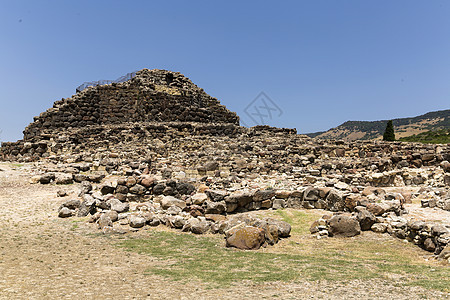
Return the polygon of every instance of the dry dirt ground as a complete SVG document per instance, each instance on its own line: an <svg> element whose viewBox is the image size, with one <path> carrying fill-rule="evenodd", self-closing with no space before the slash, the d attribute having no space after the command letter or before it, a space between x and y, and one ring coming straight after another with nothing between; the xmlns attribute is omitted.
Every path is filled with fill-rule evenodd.
<svg viewBox="0 0 450 300"><path fill-rule="evenodd" d="M0 299L265 299L269 298L288 299L423 299L423 295L430 299L448 299L449 295L416 287L405 287L379 280L357 281L342 283L312 282L294 283L284 283L276 282L260 284L248 283L237 283L227 288L212 288L203 283L194 281L186 283L173 282L166 278L145 274L145 269L162 262L147 255L127 252L115 245L109 237L100 235L93 225L71 219L58 219L57 208L64 200L56 197L56 192L60 187L49 185L33 185L29 183L30 165L18 167L8 163L0 163ZM71 186L67 189L76 191L76 186Z"/></svg>

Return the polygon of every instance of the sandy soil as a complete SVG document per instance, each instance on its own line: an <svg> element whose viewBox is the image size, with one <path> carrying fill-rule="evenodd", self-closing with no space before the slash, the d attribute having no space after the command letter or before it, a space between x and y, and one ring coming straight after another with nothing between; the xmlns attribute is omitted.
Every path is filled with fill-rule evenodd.
<svg viewBox="0 0 450 300"><path fill-rule="evenodd" d="M33 185L29 183L30 165L17 168L7 163L0 163L0 299L244 299L265 299L270 298L291 299L448 299L449 295L413 287L403 287L397 284L385 281L356 281L344 283L308 282L293 284L275 282L264 284L243 283L235 284L226 289L213 289L202 283L194 281L186 283L172 282L165 278L144 274L146 269L161 262L146 255L127 252L113 245L115 240L101 234L91 225L76 219L58 219L57 208L66 199L56 198L56 191L62 187L50 185ZM65 189L76 191L76 185L71 185Z"/></svg>

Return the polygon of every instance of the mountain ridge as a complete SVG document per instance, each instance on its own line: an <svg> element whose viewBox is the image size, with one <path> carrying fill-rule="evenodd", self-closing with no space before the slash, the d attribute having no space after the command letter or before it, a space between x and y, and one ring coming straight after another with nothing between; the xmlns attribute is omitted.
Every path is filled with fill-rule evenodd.
<svg viewBox="0 0 450 300"><path fill-rule="evenodd" d="M381 139L388 120L380 120L376 121L347 121L338 126L325 131L313 133L307 133L306 135L310 137L315 137L321 139L340 139L348 141L359 140L377 140ZM446 129L450 129L450 109L445 110L433 111L418 116L392 119L396 136L396 138L406 137L425 132Z"/></svg>

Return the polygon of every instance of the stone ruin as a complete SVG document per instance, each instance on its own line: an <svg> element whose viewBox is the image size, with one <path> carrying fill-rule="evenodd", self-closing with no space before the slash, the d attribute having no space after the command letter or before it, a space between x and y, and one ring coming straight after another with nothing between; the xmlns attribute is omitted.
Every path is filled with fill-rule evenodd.
<svg viewBox="0 0 450 300"><path fill-rule="evenodd" d="M450 219L443 225L408 216L407 204L415 201L430 209L450 211L450 145L427 145L415 143L364 141L349 142L316 140L297 134L296 130L263 126L248 128L239 126L239 118L181 74L168 71L143 69L127 82L89 87L70 98L55 102L54 107L43 113L24 130L24 140L12 143L3 143L0 154L3 160L34 161L38 170L32 179L34 183L80 184L80 192L77 198L66 201L59 209L59 217L87 216L105 232L119 232L144 228L161 224L197 234L209 232L225 234L228 245L244 249L256 249L289 236L290 226L285 222L267 218L262 219L252 213L259 210L293 208L322 209L329 212L311 226L311 232L319 238L331 236L351 236L366 230L389 234L415 244L446 259L450 257Z"/></svg>
<svg viewBox="0 0 450 300"><path fill-rule="evenodd" d="M54 102L54 106L33 119L35 120L24 131L24 139L15 143L2 143L2 156L25 156L31 161L45 156L52 150L48 147L60 140L62 136L67 137L75 143L85 142L82 137L92 138L95 133L100 133L117 125L133 127L131 123L141 123L139 127L155 132L164 130L164 123L170 123L168 127L182 128L211 131L215 133L223 132L227 133L240 123L236 113L231 112L216 99L210 96L180 73L161 70L153 70L143 69L128 81L89 87L69 98ZM116 126L117 130L122 130L122 126Z"/></svg>

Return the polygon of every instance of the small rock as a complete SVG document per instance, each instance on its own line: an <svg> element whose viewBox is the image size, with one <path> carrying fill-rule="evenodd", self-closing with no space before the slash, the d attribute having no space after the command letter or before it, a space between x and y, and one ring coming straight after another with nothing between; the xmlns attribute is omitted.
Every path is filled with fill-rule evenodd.
<svg viewBox="0 0 450 300"><path fill-rule="evenodd" d="M57 196L59 197L63 197L67 196L67 191L63 190L58 190L57 192Z"/></svg>
<svg viewBox="0 0 450 300"><path fill-rule="evenodd" d="M164 196L161 200L161 206L163 209L167 209L172 206L177 206L182 209L183 209L187 206L186 205L185 201L183 201L172 196Z"/></svg>
<svg viewBox="0 0 450 300"><path fill-rule="evenodd" d="M205 221L201 221L197 218L190 218L188 224L189 222L189 226L192 233L197 234L203 234L207 232L209 230L210 226L209 222Z"/></svg>
<svg viewBox="0 0 450 300"><path fill-rule="evenodd" d="M191 200L193 204L198 205L202 205L208 198L206 194L204 193L197 193L192 196L191 195Z"/></svg>
<svg viewBox="0 0 450 300"><path fill-rule="evenodd" d="M101 214L97 222L99 229L102 229L106 227L112 227L113 225L113 223L109 216L105 214Z"/></svg>
<svg viewBox="0 0 450 300"><path fill-rule="evenodd" d="M146 219L142 217L134 215L131 215L129 218L129 223L130 227L135 228L140 228L144 226L146 222Z"/></svg>
<svg viewBox="0 0 450 300"><path fill-rule="evenodd" d="M68 174L62 173L57 175L55 180L56 184L62 185L71 184L73 183L73 176L72 174Z"/></svg>
<svg viewBox="0 0 450 300"><path fill-rule="evenodd" d="M386 232L388 226L386 225L388 224L382 223L376 223L372 225L371 228L372 231L378 233L382 233Z"/></svg>
<svg viewBox="0 0 450 300"><path fill-rule="evenodd" d="M121 202L120 200L116 199L112 199L107 201L108 202L110 206L110 210L117 211L115 212L120 213L127 212L129 209L129 203L127 202Z"/></svg>
<svg viewBox="0 0 450 300"><path fill-rule="evenodd" d="M371 229L372 225L376 222L376 218L373 214L363 207L359 206L358 206L354 209L358 212L357 216L357 220L358 220L360 224L361 230L366 231Z"/></svg>
<svg viewBox="0 0 450 300"><path fill-rule="evenodd" d="M71 217L73 215L73 211L71 210L67 207L63 207L59 210L58 217L63 218Z"/></svg>
<svg viewBox="0 0 450 300"><path fill-rule="evenodd" d="M55 180L55 175L51 173L47 173L49 174L45 174L40 177L39 182L42 184L48 184L52 181Z"/></svg>
<svg viewBox="0 0 450 300"><path fill-rule="evenodd" d="M66 207L72 210L79 208L81 203L80 200L76 199L70 199L72 200L68 200L61 205L61 207Z"/></svg>
<svg viewBox="0 0 450 300"><path fill-rule="evenodd" d="M424 244L424 249L431 252L435 250L436 246L432 239L431 238L427 238L427 240L426 238L424 242L423 246Z"/></svg>

